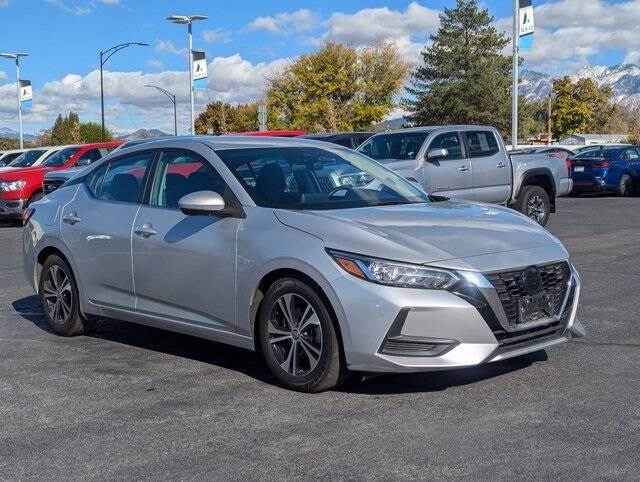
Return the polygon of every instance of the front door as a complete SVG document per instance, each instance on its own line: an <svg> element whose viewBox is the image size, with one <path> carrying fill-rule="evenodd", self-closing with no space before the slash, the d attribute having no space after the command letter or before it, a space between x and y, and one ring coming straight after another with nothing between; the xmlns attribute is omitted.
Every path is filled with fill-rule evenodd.
<svg viewBox="0 0 640 482"><path fill-rule="evenodd" d="M201 191L214 191L223 195L225 188L224 183L208 161L195 152L182 150L165 150L162 155L154 174L149 203L141 208L135 220L133 232L133 263L136 298L136 310L141 313L165 320L189 323L231 332L236 331L235 293L236 235L242 220L236 218L219 216L189 216L182 213L178 205L179 199L189 193Z"/></svg>
<svg viewBox="0 0 640 482"><path fill-rule="evenodd" d="M481 130L477 131L466 131L462 133L465 139L469 157L473 165L473 171L474 199L478 201L501 204L509 201L511 194L511 164L504 152L500 150L499 145L494 133L489 130Z"/></svg>
<svg viewBox="0 0 640 482"><path fill-rule="evenodd" d="M131 309L134 305L134 294L131 264L131 232L133 223L139 208L147 173L153 160L154 153L144 153L115 160L102 166L88 175L86 183L80 186L73 201L63 207L61 228L63 239L73 254L78 270L78 284L81 284L89 301L100 306L121 309Z"/></svg>
<svg viewBox="0 0 640 482"><path fill-rule="evenodd" d="M419 180L427 193L436 195L466 199L473 199L473 188L472 181L473 167L470 161L466 158L461 138L458 132L448 132L436 136L430 143L425 155L422 171L423 180ZM433 149L447 149L448 155L444 158L430 160L425 157Z"/></svg>

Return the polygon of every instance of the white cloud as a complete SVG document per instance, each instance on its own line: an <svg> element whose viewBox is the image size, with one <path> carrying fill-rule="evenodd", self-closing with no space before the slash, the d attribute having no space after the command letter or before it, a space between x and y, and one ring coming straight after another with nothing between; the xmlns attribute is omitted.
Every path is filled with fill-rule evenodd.
<svg viewBox="0 0 640 482"><path fill-rule="evenodd" d="M4 8L9 6L10 2L10 0L0 0L0 8Z"/></svg>
<svg viewBox="0 0 640 482"><path fill-rule="evenodd" d="M306 9L300 9L290 13L280 13L274 16L264 16L258 17L245 27L249 30L265 30L273 34L283 35L292 32L304 32L312 30L316 26L318 22L317 16L310 10Z"/></svg>
<svg viewBox="0 0 640 482"><path fill-rule="evenodd" d="M0 79L8 79L8 76L6 72L4 71L0 71Z"/></svg>
<svg viewBox="0 0 640 482"><path fill-rule="evenodd" d="M174 119L170 115L166 97L160 95L153 89L143 88L147 84L158 85L176 94L178 107L178 122L185 130L188 124L189 106L187 73L179 71L165 71L154 73L104 71L105 114L108 126L117 125L124 128L156 127L172 133ZM208 88L204 91L196 91L196 112L200 111L209 101L218 100L233 103L243 103L258 100L263 96L267 85L267 78L276 70L288 64L290 60L282 59L254 64L237 54L227 57L215 57L208 65ZM47 126L53 123L58 113L66 113L72 110L79 113L81 120L99 121L100 75L97 69L85 75L69 74L60 79L50 81L34 92L33 109L24 112L26 124L37 123ZM0 84L0 125L7 125L15 121L15 83Z"/></svg>
<svg viewBox="0 0 640 482"><path fill-rule="evenodd" d="M159 69L164 67L164 63L162 61L155 59L150 59L147 61L147 65L150 67L154 68Z"/></svg>
<svg viewBox="0 0 640 482"><path fill-rule="evenodd" d="M228 31L221 29L214 29L212 30L207 30L203 31L202 36L204 41L208 43L227 43L231 42L231 35Z"/></svg>
<svg viewBox="0 0 640 482"><path fill-rule="evenodd" d="M118 5L120 2L120 0L101 0L102 2L103 3L107 5Z"/></svg>
<svg viewBox="0 0 640 482"><path fill-rule="evenodd" d="M45 2L55 6L69 13L80 16L90 14L94 7L94 5L91 1L87 2L66 4L63 0L45 0Z"/></svg>
<svg viewBox="0 0 640 482"><path fill-rule="evenodd" d="M162 40L157 43L155 47L155 51L161 53L167 53L184 56L187 54L188 50L186 47L178 49L173 45L171 41L162 41Z"/></svg>
<svg viewBox="0 0 640 482"><path fill-rule="evenodd" d="M633 64L640 65L640 49L636 49L632 50L629 50L623 62L623 63L628 64Z"/></svg>

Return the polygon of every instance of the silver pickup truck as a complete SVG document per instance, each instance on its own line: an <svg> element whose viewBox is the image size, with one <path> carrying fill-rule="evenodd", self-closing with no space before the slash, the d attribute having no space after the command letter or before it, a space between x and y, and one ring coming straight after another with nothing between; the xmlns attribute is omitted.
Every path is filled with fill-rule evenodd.
<svg viewBox="0 0 640 482"><path fill-rule="evenodd" d="M568 195L573 188L566 160L547 154L509 155L499 132L494 127L463 125L410 128L377 134L370 138L356 150L372 158L408 179L418 183L429 194L507 205L521 212L544 226L548 221L550 213L555 212L555 197Z"/></svg>

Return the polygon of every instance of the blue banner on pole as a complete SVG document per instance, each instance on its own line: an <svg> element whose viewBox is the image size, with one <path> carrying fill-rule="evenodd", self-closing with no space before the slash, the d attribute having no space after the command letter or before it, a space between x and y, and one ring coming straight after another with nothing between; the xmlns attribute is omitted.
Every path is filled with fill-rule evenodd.
<svg viewBox="0 0 640 482"><path fill-rule="evenodd" d="M195 90L206 90L207 68L206 60L205 56L205 52L199 51L193 51L193 84Z"/></svg>
<svg viewBox="0 0 640 482"><path fill-rule="evenodd" d="M519 50L522 52L530 52L532 51L534 34L530 34L520 38L519 45Z"/></svg>
<svg viewBox="0 0 640 482"><path fill-rule="evenodd" d="M22 108L32 108L32 86L30 80L19 80L20 88L20 100Z"/></svg>
<svg viewBox="0 0 640 482"><path fill-rule="evenodd" d="M533 6L531 0L519 0L519 50L522 52L531 52L533 47L533 35L535 30Z"/></svg>

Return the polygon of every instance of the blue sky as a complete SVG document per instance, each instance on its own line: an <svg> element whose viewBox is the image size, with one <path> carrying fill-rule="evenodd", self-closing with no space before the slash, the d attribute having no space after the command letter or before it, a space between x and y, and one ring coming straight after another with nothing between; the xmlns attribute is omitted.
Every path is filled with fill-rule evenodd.
<svg viewBox="0 0 640 482"><path fill-rule="evenodd" d="M171 129L171 112L165 98L142 85L154 83L175 91L179 99L179 122L186 129L188 111L186 77L186 27L172 24L163 19L169 14L202 14L210 16L208 20L194 24L194 48L205 50L209 64L209 88L197 95L199 108L215 98L236 103L259 99L264 90L266 77L301 53L313 51L326 40L336 40L358 46L384 41L395 42L401 55L413 64L418 61L420 50L438 24L438 13L455 2L451 0L380 0L320 1L246 0L237 3L212 0L0 0L3 51L26 51L31 55L22 62L22 78L31 79L34 86L34 108L25 115L25 132L36 132L51 125L58 112L78 111L82 120L99 120L99 102L98 51L122 42L139 41L150 43L150 47L131 47L115 54L106 66L107 125L119 132L141 127ZM553 74L573 73L588 65L612 65L624 62L640 63L640 37L637 33L640 17L640 0L556 0L545 2L535 0L537 29L535 51L525 59L527 67ZM10 60L0 59L0 126L16 128L14 67ZM510 30L511 0L482 0L480 4L490 10L499 29Z"/></svg>

